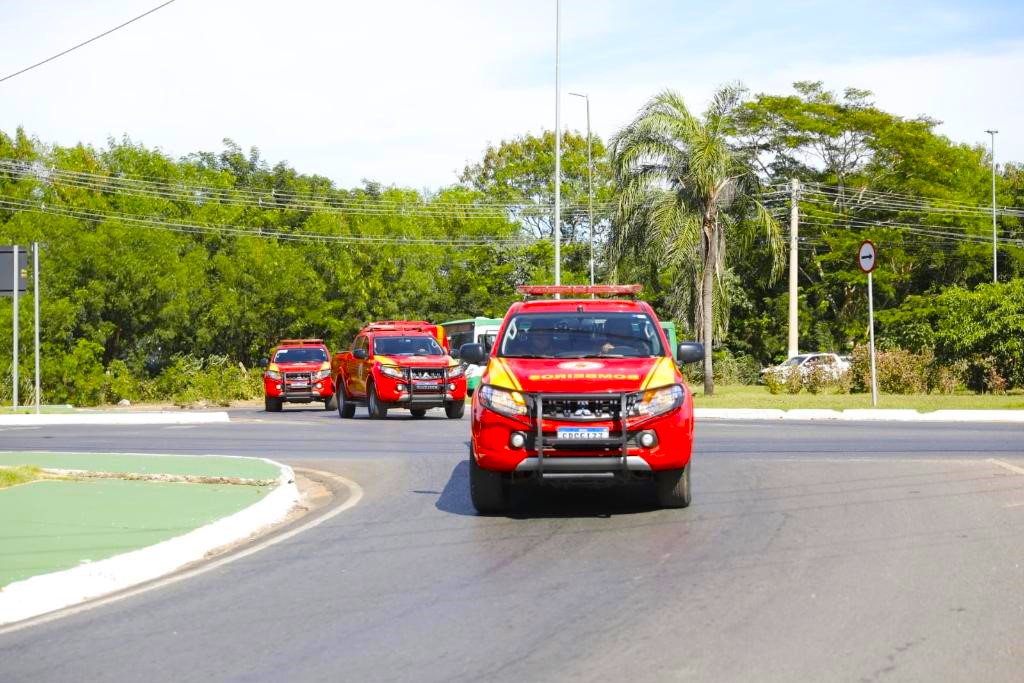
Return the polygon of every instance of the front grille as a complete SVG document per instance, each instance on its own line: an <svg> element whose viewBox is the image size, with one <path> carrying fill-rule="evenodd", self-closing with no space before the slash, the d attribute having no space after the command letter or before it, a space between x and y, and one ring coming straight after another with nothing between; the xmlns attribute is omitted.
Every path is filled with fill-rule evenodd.
<svg viewBox="0 0 1024 683"><path fill-rule="evenodd" d="M284 372L284 378L286 382L300 382L311 383L312 379L312 373L308 372Z"/></svg>
<svg viewBox="0 0 1024 683"><path fill-rule="evenodd" d="M621 400L617 396L613 398L563 399L546 399L542 400L543 417L547 419L581 421L597 421L618 420L621 412Z"/></svg>
<svg viewBox="0 0 1024 683"><path fill-rule="evenodd" d="M445 368L410 368L411 379L416 380L439 380L444 378L445 372Z"/></svg>

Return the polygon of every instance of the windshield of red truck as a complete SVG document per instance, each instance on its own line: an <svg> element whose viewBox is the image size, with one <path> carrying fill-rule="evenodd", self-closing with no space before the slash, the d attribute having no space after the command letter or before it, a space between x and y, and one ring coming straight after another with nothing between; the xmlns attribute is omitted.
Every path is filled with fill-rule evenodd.
<svg viewBox="0 0 1024 683"><path fill-rule="evenodd" d="M327 354L322 348L310 347L303 347L301 348L295 348L279 349L275 355L274 362L281 363L322 362L327 362Z"/></svg>
<svg viewBox="0 0 1024 683"><path fill-rule="evenodd" d="M505 357L536 358L647 357L665 355L656 323L644 313L593 313L582 314L564 313L522 314L514 316L506 328L498 354Z"/></svg>
<svg viewBox="0 0 1024 683"><path fill-rule="evenodd" d="M374 340L374 353L378 355L398 356L407 355L443 355L444 351L434 338L427 336L396 336L394 337L379 337Z"/></svg>

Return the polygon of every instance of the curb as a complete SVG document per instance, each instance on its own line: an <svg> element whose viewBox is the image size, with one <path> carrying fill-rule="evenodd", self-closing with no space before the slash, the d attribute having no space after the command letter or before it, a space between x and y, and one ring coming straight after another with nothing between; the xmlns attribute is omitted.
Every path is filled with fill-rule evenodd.
<svg viewBox="0 0 1024 683"><path fill-rule="evenodd" d="M278 486L258 502L240 511L182 535L153 545L92 563L15 582L0 589L0 626L20 621L119 591L170 574L186 565L203 559L212 551L248 538L265 528L282 521L299 501L299 494L291 467L263 458L281 469Z"/></svg>
<svg viewBox="0 0 1024 683"><path fill-rule="evenodd" d="M841 411L826 409L794 409L786 411L779 409L722 409L694 408L694 414L697 419L752 420L853 421L926 422L1024 423L1024 410L940 410L924 413L911 409L848 409Z"/></svg>
<svg viewBox="0 0 1024 683"><path fill-rule="evenodd" d="M47 414L32 414L0 415L0 426L86 425L161 425L218 423L231 422L227 411L204 412L166 411L150 412Z"/></svg>

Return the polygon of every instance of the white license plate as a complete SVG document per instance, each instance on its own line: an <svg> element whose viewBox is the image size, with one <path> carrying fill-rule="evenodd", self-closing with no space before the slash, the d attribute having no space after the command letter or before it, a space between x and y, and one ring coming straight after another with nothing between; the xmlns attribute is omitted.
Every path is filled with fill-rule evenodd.
<svg viewBox="0 0 1024 683"><path fill-rule="evenodd" d="M557 427L557 438L560 440L597 440L609 438L609 431L607 428L585 427Z"/></svg>
<svg viewBox="0 0 1024 683"><path fill-rule="evenodd" d="M439 383L429 382L416 382L412 385L417 389L435 389L439 387Z"/></svg>

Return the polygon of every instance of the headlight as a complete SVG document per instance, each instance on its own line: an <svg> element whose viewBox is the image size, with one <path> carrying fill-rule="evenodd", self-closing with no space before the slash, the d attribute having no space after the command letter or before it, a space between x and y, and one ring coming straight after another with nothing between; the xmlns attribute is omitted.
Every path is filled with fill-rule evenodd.
<svg viewBox="0 0 1024 683"><path fill-rule="evenodd" d="M463 376L465 373L466 367L463 365L457 365L459 366L449 367L448 378L457 378Z"/></svg>
<svg viewBox="0 0 1024 683"><path fill-rule="evenodd" d="M265 374L266 377L273 380L281 380L281 373L277 371L271 370L267 370Z"/></svg>
<svg viewBox="0 0 1024 683"><path fill-rule="evenodd" d="M405 375L401 368L395 366L381 365L380 369L383 375L394 378L399 379L404 379Z"/></svg>
<svg viewBox="0 0 1024 683"><path fill-rule="evenodd" d="M480 400L483 406L500 414L512 417L524 416L528 413L525 400L520 392L501 389L486 384L479 392Z"/></svg>
<svg viewBox="0 0 1024 683"><path fill-rule="evenodd" d="M681 385L674 385L658 389L650 390L637 394L637 399L629 411L629 417L648 417L666 413L678 408L682 403L685 395Z"/></svg>
<svg viewBox="0 0 1024 683"><path fill-rule="evenodd" d="M313 373L312 377L313 381L316 381L326 379L331 376L331 372L328 368L328 370L323 370Z"/></svg>

